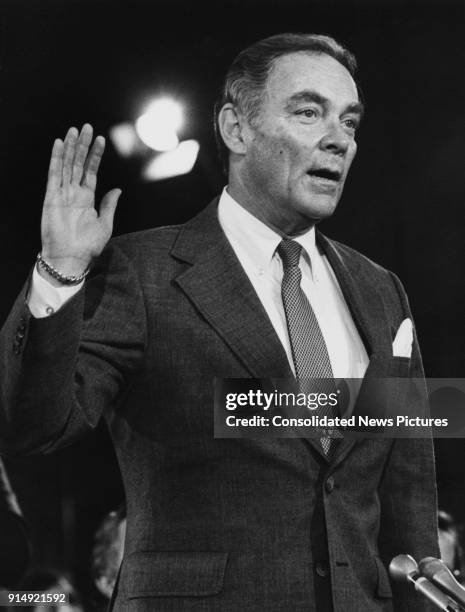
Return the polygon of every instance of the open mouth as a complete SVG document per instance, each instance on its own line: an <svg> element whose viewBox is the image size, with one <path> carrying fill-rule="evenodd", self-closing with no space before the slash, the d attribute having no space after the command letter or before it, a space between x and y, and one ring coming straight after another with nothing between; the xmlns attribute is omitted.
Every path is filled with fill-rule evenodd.
<svg viewBox="0 0 465 612"><path fill-rule="evenodd" d="M310 176L336 182L340 180L342 174L338 171L325 168L316 169L310 170L307 174Z"/></svg>

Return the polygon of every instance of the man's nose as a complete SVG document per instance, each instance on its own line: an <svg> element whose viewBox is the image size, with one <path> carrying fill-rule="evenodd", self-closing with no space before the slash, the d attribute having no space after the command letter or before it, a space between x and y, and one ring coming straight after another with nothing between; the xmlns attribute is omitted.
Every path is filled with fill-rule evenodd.
<svg viewBox="0 0 465 612"><path fill-rule="evenodd" d="M339 122L331 122L326 125L326 130L320 141L320 146L323 150L331 152L338 155L344 156L348 150L351 140L349 135L345 131Z"/></svg>

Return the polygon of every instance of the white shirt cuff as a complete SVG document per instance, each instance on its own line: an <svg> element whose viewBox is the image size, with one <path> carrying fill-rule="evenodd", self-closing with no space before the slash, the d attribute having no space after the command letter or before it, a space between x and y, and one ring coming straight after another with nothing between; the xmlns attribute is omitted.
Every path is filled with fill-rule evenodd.
<svg viewBox="0 0 465 612"><path fill-rule="evenodd" d="M34 267L29 295L27 301L28 306L31 313L35 318L44 318L53 314L57 311L72 297L80 290L84 283L84 280L79 284L71 286L55 287L39 274L35 265Z"/></svg>

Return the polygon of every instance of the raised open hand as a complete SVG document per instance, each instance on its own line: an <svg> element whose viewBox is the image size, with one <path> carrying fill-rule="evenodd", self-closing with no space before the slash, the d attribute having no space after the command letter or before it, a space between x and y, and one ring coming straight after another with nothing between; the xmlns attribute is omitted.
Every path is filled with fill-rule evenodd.
<svg viewBox="0 0 465 612"><path fill-rule="evenodd" d="M70 128L63 143L60 139L55 140L51 157L41 223L42 247L42 257L64 275L79 275L88 267L94 257L99 255L111 237L115 210L121 190L113 189L103 197L98 212L95 207L95 192L98 170L105 146L105 139L101 136L96 137L89 151L92 140L93 132L92 126L85 124L79 134L76 128Z"/></svg>

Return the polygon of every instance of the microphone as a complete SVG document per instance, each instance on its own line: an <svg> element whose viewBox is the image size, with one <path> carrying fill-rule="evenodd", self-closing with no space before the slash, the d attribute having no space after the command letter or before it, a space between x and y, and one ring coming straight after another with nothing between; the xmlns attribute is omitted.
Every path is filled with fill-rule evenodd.
<svg viewBox="0 0 465 612"><path fill-rule="evenodd" d="M449 569L442 560L431 557L428 557L421 560L419 564L419 568L422 575L449 595L458 601L461 606L465 606L465 589L458 583Z"/></svg>
<svg viewBox="0 0 465 612"><path fill-rule="evenodd" d="M420 575L418 565L414 559L409 555L398 555L392 559L389 568L389 573L394 580L401 581L406 581L414 585L415 589L441 610L448 612L460 612L460 607L453 599L444 593L430 582L425 577Z"/></svg>

